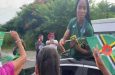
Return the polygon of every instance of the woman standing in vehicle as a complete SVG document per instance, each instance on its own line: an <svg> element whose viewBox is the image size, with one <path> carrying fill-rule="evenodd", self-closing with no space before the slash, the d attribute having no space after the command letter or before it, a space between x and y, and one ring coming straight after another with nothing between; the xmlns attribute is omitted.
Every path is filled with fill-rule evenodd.
<svg viewBox="0 0 115 75"><path fill-rule="evenodd" d="M68 38L69 37L73 36L74 35L78 37L76 38L83 38L93 36L93 31L94 33L92 26L90 18L89 8L89 4L88 0L77 0L76 9L76 17L72 18L69 23L66 31L63 37L60 41L59 43L62 45L64 45L66 41ZM77 46L75 40L73 43L75 44L71 46L74 46L70 49L70 53L69 53L71 57L72 57L78 60L83 59L84 59L88 56L90 56L90 51L88 47L87 48L83 48L78 44ZM63 52L65 52L64 49Z"/></svg>

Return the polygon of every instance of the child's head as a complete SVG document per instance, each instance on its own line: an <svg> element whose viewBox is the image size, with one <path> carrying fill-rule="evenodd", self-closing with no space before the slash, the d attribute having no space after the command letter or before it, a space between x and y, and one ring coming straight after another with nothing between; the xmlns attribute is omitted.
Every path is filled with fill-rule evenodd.
<svg viewBox="0 0 115 75"><path fill-rule="evenodd" d="M37 56L36 61L39 75L59 75L60 71L59 73L59 58L57 53L55 49L56 48L54 48L50 46L46 46L41 50L40 51Z"/></svg>
<svg viewBox="0 0 115 75"><path fill-rule="evenodd" d="M44 38L42 34L39 34L38 39L38 41L43 41L43 37Z"/></svg>
<svg viewBox="0 0 115 75"><path fill-rule="evenodd" d="M48 35L48 39L51 40L51 39L55 39L55 34L52 32L51 31Z"/></svg>

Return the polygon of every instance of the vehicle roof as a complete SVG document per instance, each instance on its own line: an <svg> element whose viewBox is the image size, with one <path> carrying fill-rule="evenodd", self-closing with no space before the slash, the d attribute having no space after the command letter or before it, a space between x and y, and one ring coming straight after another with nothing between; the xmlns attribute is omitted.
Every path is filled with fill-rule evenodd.
<svg viewBox="0 0 115 75"><path fill-rule="evenodd" d="M115 18L107 18L109 19L104 19L92 20L92 25L94 29L94 32L97 33L115 33Z"/></svg>

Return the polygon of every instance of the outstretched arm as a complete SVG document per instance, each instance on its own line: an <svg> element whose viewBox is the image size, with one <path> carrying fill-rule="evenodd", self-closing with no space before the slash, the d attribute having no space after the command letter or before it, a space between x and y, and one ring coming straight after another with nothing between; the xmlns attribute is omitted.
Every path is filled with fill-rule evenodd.
<svg viewBox="0 0 115 75"><path fill-rule="evenodd" d="M105 67L99 55L98 48L94 48L94 52L93 55L95 59L97 67L102 71L103 75L111 75L107 69Z"/></svg>
<svg viewBox="0 0 115 75"><path fill-rule="evenodd" d="M66 40L70 35L70 31L71 30L67 29L63 37L59 42L59 44L61 48L62 52L65 52L65 48L64 50L63 46L65 44Z"/></svg>
<svg viewBox="0 0 115 75"><path fill-rule="evenodd" d="M15 75L18 75L20 72L23 66L26 61L26 53L21 41L21 40L17 32L15 31L11 31L10 33L12 37L16 42L17 46L18 46L19 50L20 57L17 59L13 61L14 68L15 72Z"/></svg>

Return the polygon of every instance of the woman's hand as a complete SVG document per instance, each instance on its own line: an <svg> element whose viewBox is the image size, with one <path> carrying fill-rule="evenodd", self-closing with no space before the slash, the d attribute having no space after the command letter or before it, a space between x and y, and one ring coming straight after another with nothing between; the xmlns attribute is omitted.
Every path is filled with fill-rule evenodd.
<svg viewBox="0 0 115 75"><path fill-rule="evenodd" d="M65 48L62 46L65 44L65 40L62 38L59 42L60 48L61 46L62 53L66 52L65 51Z"/></svg>
<svg viewBox="0 0 115 75"><path fill-rule="evenodd" d="M77 45L77 41L76 40L72 40L70 43L70 48L72 48L76 46Z"/></svg>
<svg viewBox="0 0 115 75"><path fill-rule="evenodd" d="M65 40L62 38L59 42L59 44L64 45L65 44Z"/></svg>
<svg viewBox="0 0 115 75"><path fill-rule="evenodd" d="M99 55L98 48L94 48L93 53L93 55L95 59L97 67L100 69L103 67L104 67L104 65Z"/></svg>
<svg viewBox="0 0 115 75"><path fill-rule="evenodd" d="M22 69L24 64L26 61L26 53L24 48L22 44L22 41L21 41L19 36L17 32L15 31L11 31L10 33L13 39L15 40L16 44L19 49L19 54L20 54L19 58L15 59L17 60L12 61L12 62L14 66L14 74L17 75L21 72Z"/></svg>
<svg viewBox="0 0 115 75"><path fill-rule="evenodd" d="M97 67L102 71L103 75L111 75L107 69L105 67L101 59L98 51L99 51L98 48L94 48L93 55L94 56Z"/></svg>
<svg viewBox="0 0 115 75"><path fill-rule="evenodd" d="M17 40L21 41L19 36L17 32L15 31L10 31L10 33L12 37L15 41L19 41Z"/></svg>
<svg viewBox="0 0 115 75"><path fill-rule="evenodd" d="M85 55L89 54L89 51L87 49L83 49L79 44L77 45L75 45L76 50L82 53L83 54L87 54Z"/></svg>

